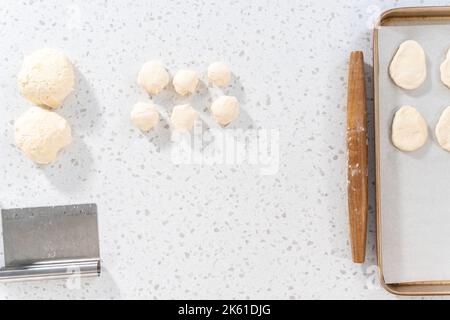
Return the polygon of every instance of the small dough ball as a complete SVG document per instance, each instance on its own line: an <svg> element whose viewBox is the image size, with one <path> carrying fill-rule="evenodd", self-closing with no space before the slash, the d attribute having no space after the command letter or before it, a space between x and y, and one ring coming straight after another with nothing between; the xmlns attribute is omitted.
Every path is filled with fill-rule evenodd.
<svg viewBox="0 0 450 320"><path fill-rule="evenodd" d="M390 65L389 69L390 75L394 82L400 87L407 90L412 90L417 88L425 81L427 73L426 60L425 52L419 43L409 39L401 44Z"/></svg>
<svg viewBox="0 0 450 320"><path fill-rule="evenodd" d="M72 63L66 55L61 50L46 48L34 52L25 57L20 71L18 77L18 83L21 93L29 100L33 103L40 106L46 106L52 108L57 108L61 106L64 100L73 90L75 83L75 75Z"/></svg>
<svg viewBox="0 0 450 320"><path fill-rule="evenodd" d="M166 87L170 80L170 76L163 64L159 61L152 60L154 61L149 61L144 64L139 72L137 81L138 85L145 89L149 94L155 95L162 91Z"/></svg>
<svg viewBox="0 0 450 320"><path fill-rule="evenodd" d="M197 87L199 81L199 77L196 71L184 69L185 70L181 70L176 73L173 79L173 85L176 92L181 95L186 95L194 93Z"/></svg>
<svg viewBox="0 0 450 320"><path fill-rule="evenodd" d="M217 86L223 87L228 85L230 81L231 77L231 73L230 69L226 63L218 61L220 62L214 62L209 65L208 70L208 78L211 83Z"/></svg>
<svg viewBox="0 0 450 320"><path fill-rule="evenodd" d="M192 106L188 104L174 106L171 116L170 120L173 128L178 131L189 131L193 127L194 123L198 118L198 113Z"/></svg>
<svg viewBox="0 0 450 320"><path fill-rule="evenodd" d="M56 113L47 109L36 107L31 107L15 121L15 143L31 160L39 164L47 164L53 162L56 158L59 151L63 148L71 143L72 139L70 125L65 119Z"/></svg>
<svg viewBox="0 0 450 320"><path fill-rule="evenodd" d="M131 120L134 126L142 131L146 132L150 130L156 126L159 121L159 114L154 104L142 102L137 102L134 106L131 112Z"/></svg>
<svg viewBox="0 0 450 320"><path fill-rule="evenodd" d="M440 67L441 79L441 80L446 86L450 88L450 49L447 53L446 58L443 62Z"/></svg>
<svg viewBox="0 0 450 320"><path fill-rule="evenodd" d="M444 149L448 151L450 151L450 107L447 107L442 114L435 129L435 134L438 142L440 146Z"/></svg>
<svg viewBox="0 0 450 320"><path fill-rule="evenodd" d="M392 126L392 143L399 149L407 152L414 151L422 147L426 143L428 136L428 128L425 120L419 112L415 108L408 106L403 106L395 114Z"/></svg>
<svg viewBox="0 0 450 320"><path fill-rule="evenodd" d="M221 125L226 125L235 120L239 115L239 111L240 109L238 100L232 96L222 96L213 102L211 107L211 111L214 119Z"/></svg>

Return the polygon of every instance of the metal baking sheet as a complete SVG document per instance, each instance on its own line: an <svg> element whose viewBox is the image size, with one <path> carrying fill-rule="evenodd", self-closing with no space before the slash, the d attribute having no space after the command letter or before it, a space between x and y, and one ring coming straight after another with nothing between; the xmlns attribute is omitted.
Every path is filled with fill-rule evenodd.
<svg viewBox="0 0 450 320"><path fill-rule="evenodd" d="M443 110L450 105L450 89L441 83L439 67L450 47L450 25L441 23L432 25L418 25L381 27L378 33L379 90L378 94L379 140L379 201L381 216L381 245L383 276L386 283L403 283L427 281L442 281L450 279L450 251L447 247L450 242L450 154L439 147L434 136L434 128ZM401 43L409 39L416 40L422 45L426 53L428 74L425 82L418 90L406 91L396 86L389 77L388 68L393 56ZM392 145L390 137L392 120L395 113L402 105L410 105L416 107L427 121L429 128L429 139L425 146L416 152L408 153L401 152Z"/></svg>

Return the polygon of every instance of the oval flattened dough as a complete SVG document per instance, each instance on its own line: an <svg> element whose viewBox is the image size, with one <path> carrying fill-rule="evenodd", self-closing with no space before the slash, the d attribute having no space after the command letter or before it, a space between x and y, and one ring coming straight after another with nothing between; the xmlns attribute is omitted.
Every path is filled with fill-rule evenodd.
<svg viewBox="0 0 450 320"><path fill-rule="evenodd" d="M446 86L450 88L450 49L447 53L446 58L442 63L440 67L441 79L441 80Z"/></svg>
<svg viewBox="0 0 450 320"><path fill-rule="evenodd" d="M436 124L435 133L436 137L439 144L442 148L448 151L450 151L450 107L447 107L443 112L439 120L437 126Z"/></svg>
<svg viewBox="0 0 450 320"><path fill-rule="evenodd" d="M426 143L428 136L428 130L426 122L422 115L414 108L409 106L403 106L395 114L392 125L392 142L399 150L409 152L414 151L420 148Z"/></svg>
<svg viewBox="0 0 450 320"><path fill-rule="evenodd" d="M412 90L417 88L425 81L427 73L426 60L425 52L419 43L413 40L409 40L402 43L396 53L390 65L389 70L390 76L397 86L407 90Z"/></svg>

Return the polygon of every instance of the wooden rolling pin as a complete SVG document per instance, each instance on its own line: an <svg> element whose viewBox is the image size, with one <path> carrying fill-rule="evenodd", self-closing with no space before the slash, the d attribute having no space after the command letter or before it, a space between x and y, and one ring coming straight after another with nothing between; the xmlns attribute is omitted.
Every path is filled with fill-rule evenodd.
<svg viewBox="0 0 450 320"><path fill-rule="evenodd" d="M349 65L348 88L347 123L348 170L348 203L352 256L354 263L363 263L365 258L367 231L368 197L368 154L367 131L366 101L365 82L363 52L356 51L351 53Z"/></svg>

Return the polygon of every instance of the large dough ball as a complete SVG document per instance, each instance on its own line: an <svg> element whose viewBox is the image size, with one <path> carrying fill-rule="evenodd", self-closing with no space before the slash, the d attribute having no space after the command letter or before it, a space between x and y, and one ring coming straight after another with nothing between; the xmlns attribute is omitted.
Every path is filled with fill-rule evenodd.
<svg viewBox="0 0 450 320"><path fill-rule="evenodd" d="M145 89L149 94L156 95L166 87L170 80L170 76L166 69L160 61L147 61L142 67L138 75L138 80L137 78L138 85Z"/></svg>
<svg viewBox="0 0 450 320"><path fill-rule="evenodd" d="M390 75L394 82L400 87L404 89L410 90L418 88L425 80L427 75L426 58L424 50L418 42L409 39L401 44L390 65L389 70Z"/></svg>
<svg viewBox="0 0 450 320"><path fill-rule="evenodd" d="M235 120L239 115L239 111L240 109L238 101L235 97L231 96L222 96L215 100L211 106L211 110L213 117L218 123L222 125L226 125Z"/></svg>
<svg viewBox="0 0 450 320"><path fill-rule="evenodd" d="M218 61L220 62L214 62L209 65L208 70L208 78L211 83L217 86L221 86L222 87L228 85L230 81L231 77L231 73L230 69L226 63Z"/></svg>
<svg viewBox="0 0 450 320"><path fill-rule="evenodd" d="M444 149L448 151L450 151L450 107L447 107L442 114L435 129L435 134L438 142L440 146Z"/></svg>
<svg viewBox="0 0 450 320"><path fill-rule="evenodd" d="M189 131L193 126L195 121L198 117L198 113L192 106L188 104L180 105L174 107L171 116L170 120L173 128L178 131Z"/></svg>
<svg viewBox="0 0 450 320"><path fill-rule="evenodd" d="M52 108L57 108L61 106L64 100L73 90L75 83L75 76L73 66L68 57L62 51L55 49L46 48L34 52L24 58L23 64L18 76L18 85L23 95L29 100L35 104L41 106L46 106Z"/></svg>
<svg viewBox="0 0 450 320"><path fill-rule="evenodd" d="M134 126L141 130L145 132L150 130L158 124L159 120L159 114L154 104L150 103L139 102L135 104L131 112L131 120Z"/></svg>
<svg viewBox="0 0 450 320"><path fill-rule="evenodd" d="M52 111L38 107L31 107L15 121L15 143L30 159L39 164L47 164L55 160L59 151L66 146L71 143L72 139L70 125L63 117Z"/></svg>
<svg viewBox="0 0 450 320"><path fill-rule="evenodd" d="M196 71L192 70L184 69L185 70L181 70L176 73L173 79L173 85L176 92L181 95L186 95L194 93L197 87L199 81L199 77Z"/></svg>
<svg viewBox="0 0 450 320"><path fill-rule="evenodd" d="M407 152L414 151L422 147L426 143L428 136L428 128L425 120L419 112L415 108L408 106L403 106L395 114L392 126L392 143L399 149Z"/></svg>

